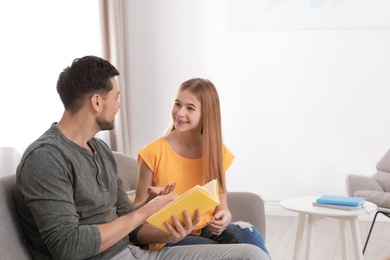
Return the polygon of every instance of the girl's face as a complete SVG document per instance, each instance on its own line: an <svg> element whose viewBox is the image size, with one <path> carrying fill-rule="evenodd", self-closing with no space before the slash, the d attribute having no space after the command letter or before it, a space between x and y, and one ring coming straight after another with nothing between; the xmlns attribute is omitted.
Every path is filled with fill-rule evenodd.
<svg viewBox="0 0 390 260"><path fill-rule="evenodd" d="M172 117L175 125L175 129L182 132L187 131L196 131L200 133L202 128L201 119L201 103L194 94L187 90L184 90L179 93L174 103L172 110Z"/></svg>

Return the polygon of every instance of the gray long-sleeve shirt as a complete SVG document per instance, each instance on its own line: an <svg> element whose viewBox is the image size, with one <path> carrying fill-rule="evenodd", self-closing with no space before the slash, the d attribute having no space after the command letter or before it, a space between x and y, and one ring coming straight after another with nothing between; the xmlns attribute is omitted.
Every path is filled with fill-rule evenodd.
<svg viewBox="0 0 390 260"><path fill-rule="evenodd" d="M123 249L129 242L127 236L104 252L98 255L101 239L97 224L109 222L132 211L133 207L123 189L122 182L117 175L117 168L115 160L109 147L101 140L94 138L88 142L92 149L93 153L71 141L62 134L54 123L44 134L27 148L17 169L15 192L15 201L20 220L28 239L28 246L35 259L108 259Z"/></svg>

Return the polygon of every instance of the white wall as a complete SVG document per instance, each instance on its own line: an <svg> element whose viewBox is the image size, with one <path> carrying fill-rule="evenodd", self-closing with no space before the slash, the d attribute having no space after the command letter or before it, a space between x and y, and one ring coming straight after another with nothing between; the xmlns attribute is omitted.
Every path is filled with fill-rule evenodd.
<svg viewBox="0 0 390 260"><path fill-rule="evenodd" d="M237 157L228 173L228 189L233 190L246 190L260 194L267 202L293 196L323 194L345 194L345 178L350 173L370 175L375 172L375 164L390 147L390 87L390 29L268 30L229 31L226 26L226 2L222 0L209 1L203 0L192 1L188 0L140 1L130 0L126 5L128 30L127 43L129 47L128 60L130 70L126 72L131 88L132 125L131 132L132 155L136 155L140 148L164 132L170 121L170 111L177 89L182 82L192 77L206 77L214 82L219 92L222 104L224 140L226 144Z"/></svg>

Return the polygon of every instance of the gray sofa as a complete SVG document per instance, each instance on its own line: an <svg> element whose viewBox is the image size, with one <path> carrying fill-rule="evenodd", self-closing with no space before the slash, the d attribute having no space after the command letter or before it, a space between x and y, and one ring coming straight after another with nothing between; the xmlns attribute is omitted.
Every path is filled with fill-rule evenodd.
<svg viewBox="0 0 390 260"><path fill-rule="evenodd" d="M13 190L15 181L15 175L12 173L4 177L0 177L0 259L9 260L16 260L32 259L25 244L25 238L18 220L14 206ZM228 199L229 207L232 213L233 220L241 220L249 222L253 224L265 238L266 234L265 221L264 203L261 197L256 194L248 192L228 192ZM138 170L136 160L129 156L118 152L114 152L118 167L119 174L124 183L125 189L129 191L135 189Z"/></svg>
<svg viewBox="0 0 390 260"><path fill-rule="evenodd" d="M18 260L31 259L31 256L26 246L24 246L24 236L20 225L18 221L14 204L13 189L15 181L15 174L0 178L0 258L6 260Z"/></svg>

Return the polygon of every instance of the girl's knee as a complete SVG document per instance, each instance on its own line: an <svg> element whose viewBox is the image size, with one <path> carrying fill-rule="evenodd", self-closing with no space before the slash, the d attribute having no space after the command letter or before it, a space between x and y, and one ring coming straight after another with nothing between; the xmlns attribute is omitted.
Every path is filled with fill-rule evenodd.
<svg viewBox="0 0 390 260"><path fill-rule="evenodd" d="M246 230L246 229L251 232L255 232L256 231L253 225L248 222L240 221L236 221L238 222L233 222L230 224L236 228L240 228L242 230Z"/></svg>

